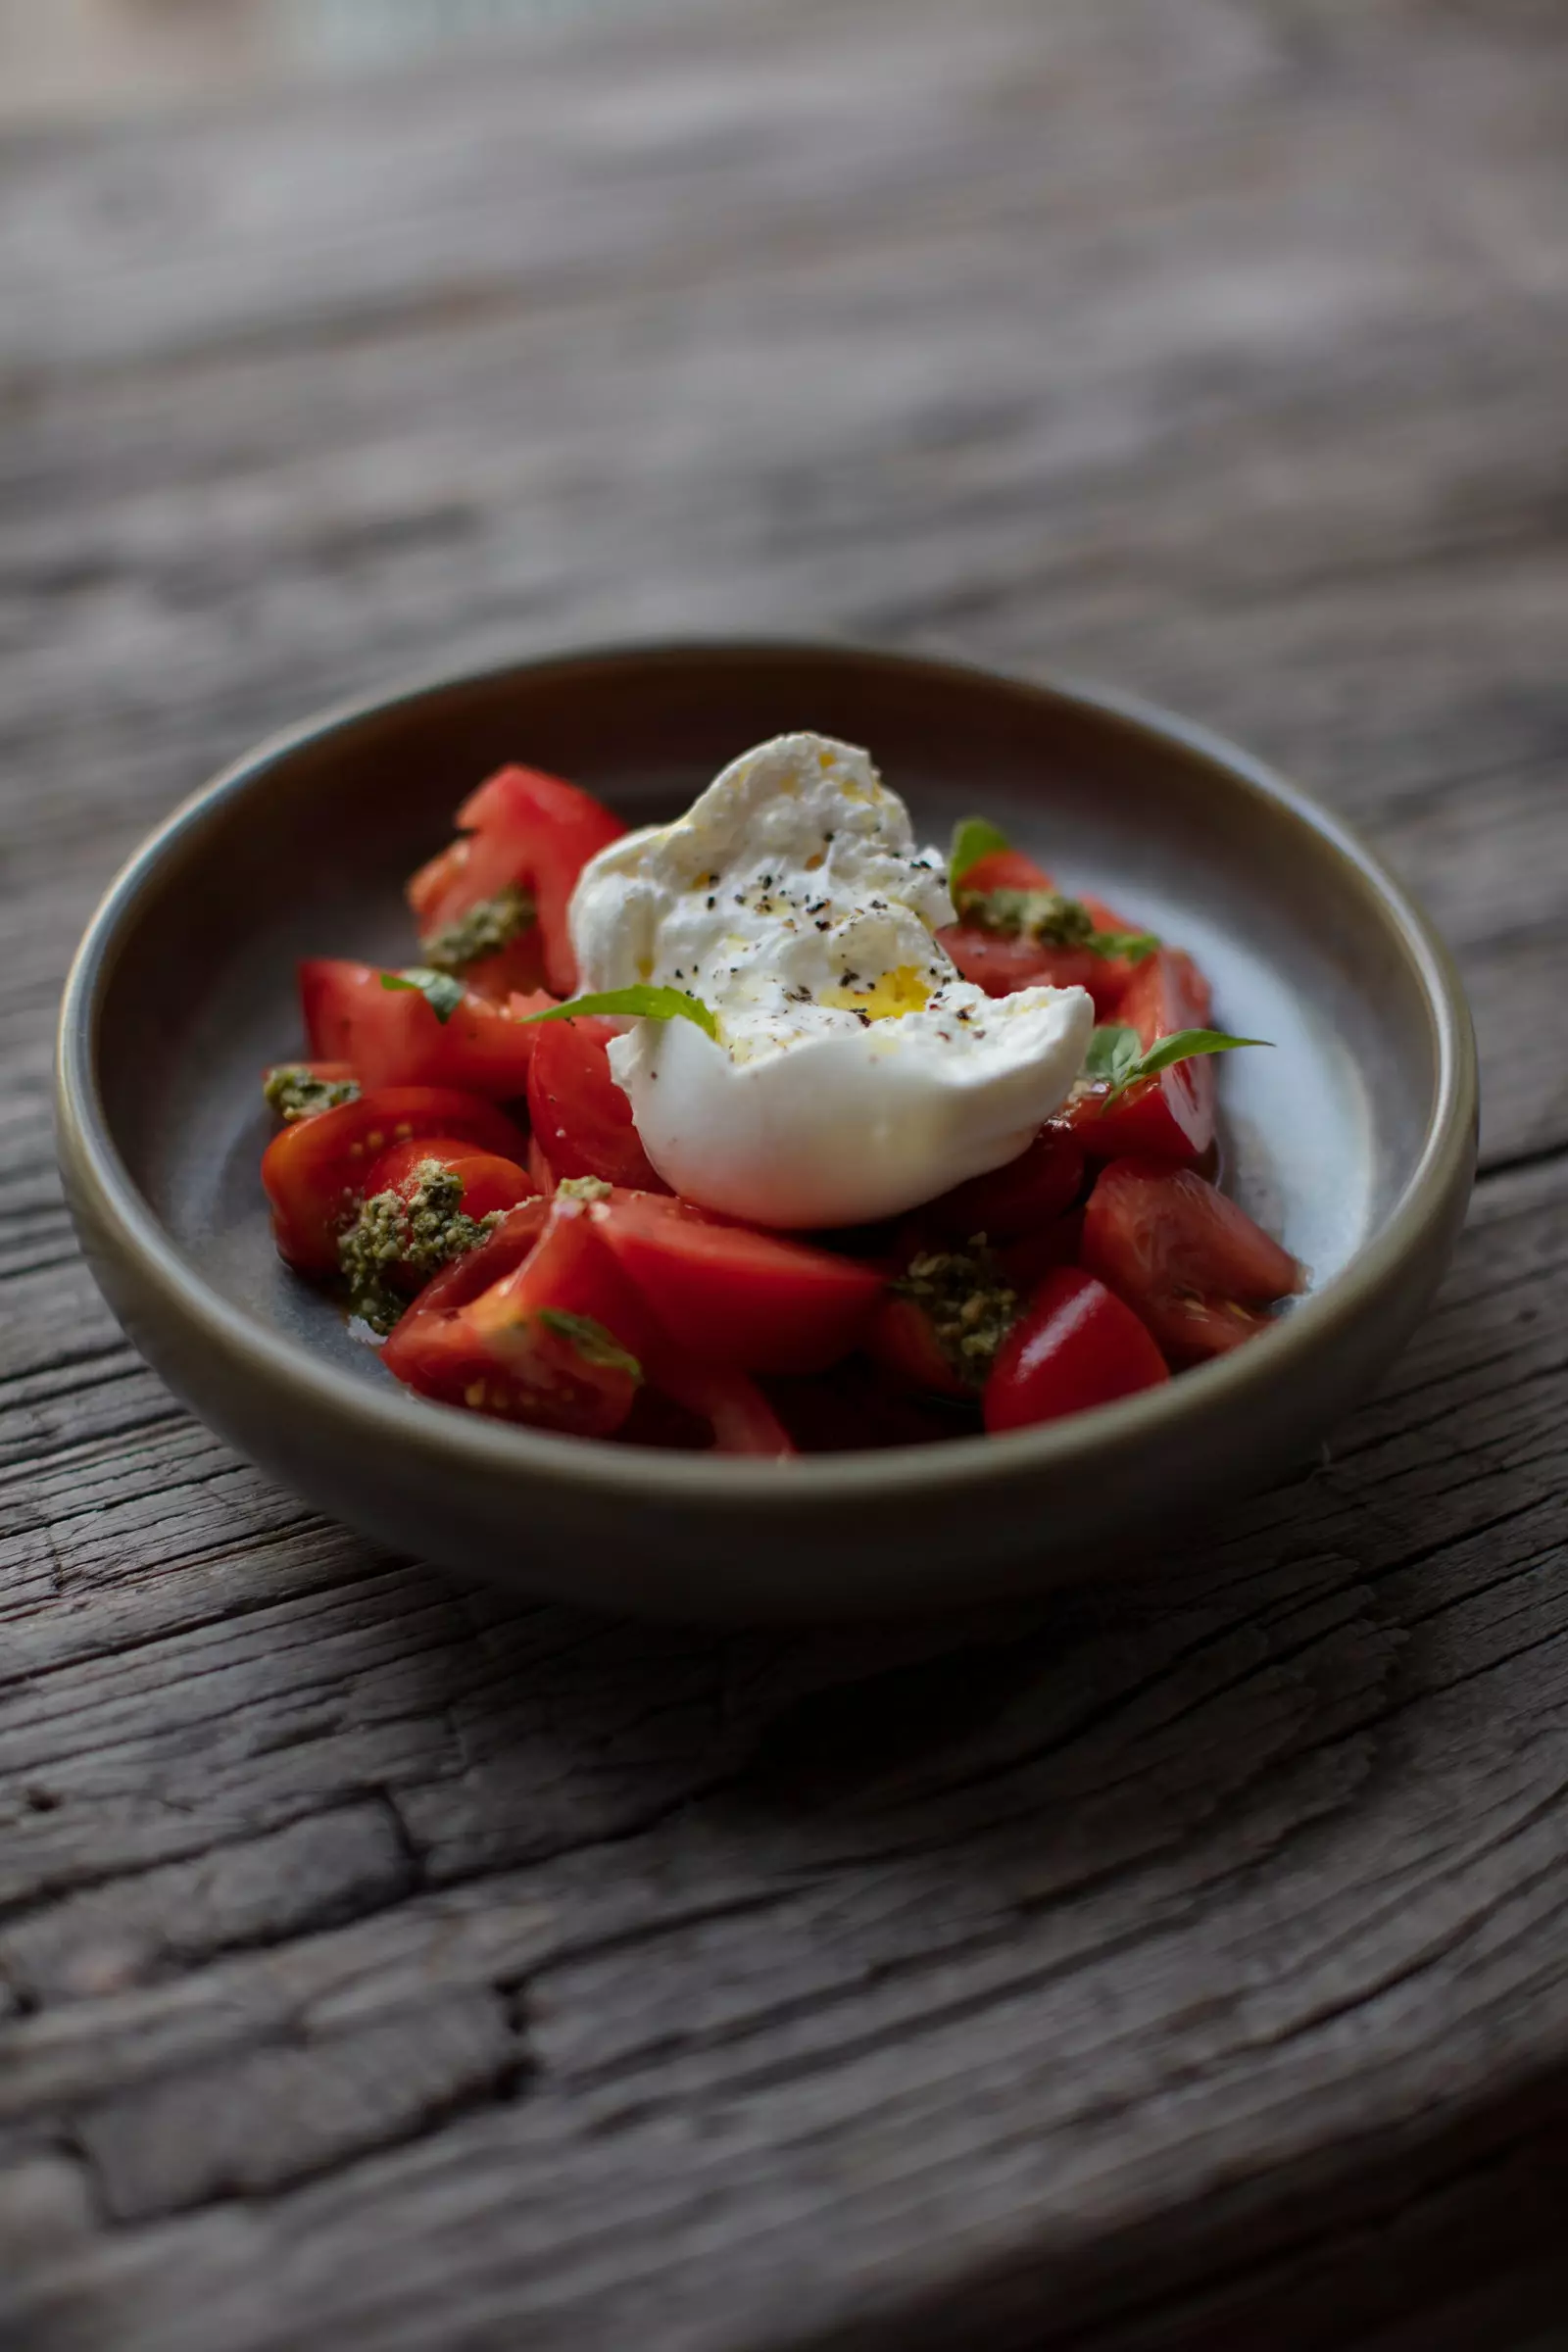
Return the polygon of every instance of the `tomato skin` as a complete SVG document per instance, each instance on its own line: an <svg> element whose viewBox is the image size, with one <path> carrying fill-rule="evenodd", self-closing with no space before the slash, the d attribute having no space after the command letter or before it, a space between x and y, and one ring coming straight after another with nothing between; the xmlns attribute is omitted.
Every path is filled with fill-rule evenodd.
<svg viewBox="0 0 1568 2352"><path fill-rule="evenodd" d="M1154 1159L1124 1158L1103 1168L1085 1211L1082 1261L1140 1314L1170 1360L1186 1364L1222 1353L1269 1327L1262 1309L1300 1289L1305 1276L1298 1261L1235 1203L1194 1171Z"/></svg>
<svg viewBox="0 0 1568 2352"><path fill-rule="evenodd" d="M582 1201L534 1199L510 1212L487 1242L433 1279L389 1337L381 1352L387 1368L421 1394L464 1404L477 1388L481 1394L473 1408L579 1435L611 1436L620 1429L638 1393L637 1384L612 1368L584 1366L575 1350L537 1319L540 1306L591 1316L637 1357L649 1385L709 1430L714 1451L779 1459L795 1452L790 1437L759 1388L740 1370L698 1362L668 1341L623 1275Z"/></svg>
<svg viewBox="0 0 1568 2352"><path fill-rule="evenodd" d="M1094 1001L1097 1018L1120 1017L1126 990L1139 967L1124 957L1103 956L1087 947L1060 945L994 933L971 921L939 929L936 936L963 978L998 998L1030 986L1083 987ZM1084 900L1100 928L1125 930L1133 928L1098 900Z"/></svg>
<svg viewBox="0 0 1568 2352"><path fill-rule="evenodd" d="M998 1433L1032 1426L1113 1400L1166 1381L1170 1374L1154 1341L1137 1315L1105 1285L1081 1269L1062 1267L1047 1275L1001 1348L984 1393L983 1411L987 1431Z"/></svg>
<svg viewBox="0 0 1568 2352"><path fill-rule="evenodd" d="M441 1136L397 1143L374 1162L365 1178L364 1193L366 1200L390 1191L411 1199L430 1164L458 1178L463 1186L461 1205L463 1213L477 1220L496 1212L504 1212L536 1196L538 1189L524 1169L513 1161L456 1138ZM401 1264L391 1270L392 1279L409 1288L417 1288L419 1279Z"/></svg>
<svg viewBox="0 0 1568 2352"><path fill-rule="evenodd" d="M805 1374L824 1370L858 1344L883 1289L878 1270L795 1241L734 1224L718 1224L670 1200L623 1197L593 1203L589 1215L664 1332L685 1351L700 1360L753 1372Z"/></svg>
<svg viewBox="0 0 1568 2352"><path fill-rule="evenodd" d="M874 1311L864 1339L865 1353L901 1392L954 1398L972 1397L976 1392L959 1377L940 1345L929 1313L918 1299L886 1290Z"/></svg>
<svg viewBox="0 0 1568 2352"><path fill-rule="evenodd" d="M350 1102L284 1127L270 1143L262 1158L262 1181L271 1205L274 1235L280 1254L301 1273L329 1274L337 1270L337 1233L363 1191L368 1171L390 1145L431 1135L466 1140L519 1164L527 1149L521 1135L492 1104L451 1090L413 1087L372 1090Z"/></svg>
<svg viewBox="0 0 1568 2352"><path fill-rule="evenodd" d="M446 1274L466 1270L466 1280L455 1283L438 1276L393 1332L381 1353L388 1369L419 1393L441 1401L574 1436L611 1437L626 1419L641 1379L627 1365L595 1361L547 1319L547 1309L590 1318L636 1356L641 1314L576 1201L542 1204L526 1203L504 1247L508 1255L520 1240L527 1251L496 1279L486 1281L485 1250L477 1250Z"/></svg>
<svg viewBox="0 0 1568 2352"><path fill-rule="evenodd" d="M547 985L562 999L574 993L577 975L566 917L570 895L587 860L625 831L624 824L588 794L545 772L510 764L495 773L466 800L457 813L462 836L419 870L409 883L408 896L422 937L432 935L514 883L527 887L535 900L539 953ZM513 983L520 988L538 984L533 976ZM499 976L494 976L483 992L494 995Z"/></svg>
<svg viewBox="0 0 1568 2352"><path fill-rule="evenodd" d="M527 1090L533 1138L557 1178L592 1175L620 1188L664 1194L669 1190L648 1159L634 1127L630 1102L612 1076L607 1048L615 1031L612 1023L590 1016L539 1024L528 1032L535 1041Z"/></svg>
<svg viewBox="0 0 1568 2352"><path fill-rule="evenodd" d="M1082 1186L1086 1158L1080 1142L1065 1124L1047 1121L1023 1152L1001 1167L966 1181L920 1209L919 1220L950 1239L960 1242L982 1233L993 1246L1014 1241L1062 1215L1076 1200Z"/></svg>
<svg viewBox="0 0 1568 2352"><path fill-rule="evenodd" d="M656 1385L681 1407L707 1423L712 1434L712 1451L723 1454L772 1459L790 1458L798 1451L793 1439L766 1396L747 1373L732 1367L706 1364L675 1353L657 1359Z"/></svg>
<svg viewBox="0 0 1568 2352"><path fill-rule="evenodd" d="M1050 891L1054 886L1050 874L1025 853L1010 847L989 853L975 860L956 877L958 888L964 892L984 893L1003 889L1016 891Z"/></svg>
<svg viewBox="0 0 1568 2352"><path fill-rule="evenodd" d="M1139 1082L1108 1102L1103 1089L1091 1089L1076 1098L1062 1113L1092 1158L1109 1159L1130 1154L1152 1155L1180 1163L1200 1159L1214 1143L1217 1075L1213 1058L1202 1055ZM1179 1029L1206 1026L1211 1012L1211 987L1189 956L1180 950L1162 949L1138 967L1123 995L1114 1017L1135 1029L1144 1050Z"/></svg>
<svg viewBox="0 0 1568 2352"><path fill-rule="evenodd" d="M298 975L303 1015L313 1054L338 1055L354 1064L366 1088L425 1085L456 1088L504 1102L523 1095L538 1030L519 1019L519 1009L542 1009L555 1000L514 998L503 1007L469 991L446 1022L442 1022L417 989L384 987L382 968L343 959L314 958L301 962Z"/></svg>
<svg viewBox="0 0 1568 2352"><path fill-rule="evenodd" d="M1084 1218L1080 1210L1060 1217L1002 1249L998 1253L1004 1277L1021 1298L1029 1297L1048 1273L1059 1267L1078 1264L1081 1254Z"/></svg>

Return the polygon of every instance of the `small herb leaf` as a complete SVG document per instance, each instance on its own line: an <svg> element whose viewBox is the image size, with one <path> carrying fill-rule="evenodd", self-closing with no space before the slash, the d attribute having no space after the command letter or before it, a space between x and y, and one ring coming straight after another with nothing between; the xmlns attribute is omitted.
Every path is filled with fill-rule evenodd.
<svg viewBox="0 0 1568 2352"><path fill-rule="evenodd" d="M538 1312L538 1321L567 1341L589 1365L625 1372L639 1383L643 1376L639 1360L622 1347L605 1327L593 1318L557 1308L540 1308Z"/></svg>
<svg viewBox="0 0 1568 2352"><path fill-rule="evenodd" d="M1271 1041L1243 1038L1208 1029L1184 1029L1158 1038L1147 1052L1141 1051L1138 1033L1127 1024L1107 1023L1093 1030L1085 1056L1084 1076L1093 1083L1108 1086L1107 1103L1129 1087L1186 1059L1250 1046L1268 1046Z"/></svg>
<svg viewBox="0 0 1568 2352"><path fill-rule="evenodd" d="M462 980L452 974L426 966L411 966L399 971L384 971L381 976L381 988L391 991L416 991L421 994L441 1024L445 1025L461 1004L466 992Z"/></svg>
<svg viewBox="0 0 1568 2352"><path fill-rule="evenodd" d="M1137 1071L1138 1076L1152 1075L1182 1060L1198 1056L1227 1052L1245 1047L1271 1046L1272 1041L1239 1037L1208 1029L1185 1029L1158 1039L1140 1059Z"/></svg>
<svg viewBox="0 0 1568 2352"><path fill-rule="evenodd" d="M968 817L958 821L954 827L949 859L949 887L956 893L960 880L981 858L1008 849L1011 845L1004 834L989 820L979 817Z"/></svg>
<svg viewBox="0 0 1568 2352"><path fill-rule="evenodd" d="M1111 1023L1098 1026L1092 1032L1085 1059L1084 1075L1093 1081L1120 1088L1139 1059L1141 1049L1138 1033L1128 1025Z"/></svg>
<svg viewBox="0 0 1568 2352"><path fill-rule="evenodd" d="M716 1041L719 1029L714 1014L700 999L668 986L641 984L626 988L582 996L522 1017L523 1022L567 1019L583 1015L600 1015L665 1020L678 1017L688 1019Z"/></svg>

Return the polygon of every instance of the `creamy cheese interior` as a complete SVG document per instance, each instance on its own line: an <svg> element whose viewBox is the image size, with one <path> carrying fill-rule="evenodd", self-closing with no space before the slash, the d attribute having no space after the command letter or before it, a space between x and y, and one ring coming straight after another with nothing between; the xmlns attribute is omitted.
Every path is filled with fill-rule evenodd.
<svg viewBox="0 0 1568 2352"><path fill-rule="evenodd" d="M583 993L652 981L689 990L715 1012L718 1042L688 1021L638 1020L611 1044L611 1061L653 1165L685 1198L761 1224L799 1229L856 1223L898 1213L1016 1155L1072 1087L1094 1020L1087 992L1037 987L996 1001L962 980L932 933L955 918L942 856L915 844L907 811L859 748L810 733L779 736L733 760L677 822L621 837L588 864L573 895L571 925Z"/></svg>

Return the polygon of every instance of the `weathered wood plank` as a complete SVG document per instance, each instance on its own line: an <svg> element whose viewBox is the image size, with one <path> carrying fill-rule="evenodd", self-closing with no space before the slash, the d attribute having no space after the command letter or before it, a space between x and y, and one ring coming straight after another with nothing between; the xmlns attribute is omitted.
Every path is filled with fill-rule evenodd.
<svg viewBox="0 0 1568 2352"><path fill-rule="evenodd" d="M303 2340L415 2348L1028 2345L1345 2344L1343 2312L1405 2319L1501 2244L1549 2245L1568 2018L1558 1958L1567 1820L1568 1092L1548 1051L1566 990L1560 878L1568 853L1561 373L1568 341L1564 28L1532 9L1221 0L748 5L536 43L513 67L321 94L152 127L0 141L0 798L6 844L0 1051L0 2328L8 2352L282 2352ZM319 1525L185 1419L119 1339L73 1251L50 1167L47 1033L67 948L114 863L176 795L261 731L392 673L598 635L694 627L822 627L1116 678L1254 742L1363 822L1431 903L1461 956L1482 1033L1489 1179L1438 1312L1311 1477L1237 1507L1119 1589L953 1626L796 1640L640 1631L509 1607Z"/></svg>

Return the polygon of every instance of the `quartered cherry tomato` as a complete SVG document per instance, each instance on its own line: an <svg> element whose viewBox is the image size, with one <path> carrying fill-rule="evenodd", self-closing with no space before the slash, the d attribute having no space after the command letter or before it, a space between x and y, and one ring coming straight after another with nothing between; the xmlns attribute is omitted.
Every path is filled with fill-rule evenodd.
<svg viewBox="0 0 1568 2352"><path fill-rule="evenodd" d="M302 1009L313 1054L339 1056L352 1064L368 1088L406 1084L453 1087L504 1102L523 1095L538 1030L517 1016L523 1012L546 1008L555 999L515 997L502 1006L469 991L444 1020L416 987L386 987L382 968L342 959L313 958L300 963L299 980Z"/></svg>
<svg viewBox="0 0 1568 2352"><path fill-rule="evenodd" d="M369 1169L364 1188L367 1198L394 1190L410 1198L430 1166L457 1177L463 1186L462 1210L476 1220L498 1211L504 1211L536 1195L539 1189L524 1168L514 1161L458 1138L439 1136L402 1142L389 1149Z"/></svg>
<svg viewBox="0 0 1568 2352"><path fill-rule="evenodd" d="M1135 1313L1102 1282L1078 1268L1062 1267L1047 1275L1000 1348L982 1398L986 1427L994 1433L1024 1428L1109 1401L1165 1381L1169 1373L1153 1339Z"/></svg>
<svg viewBox="0 0 1568 2352"><path fill-rule="evenodd" d="M1082 1145L1064 1123L1047 1122L1023 1152L999 1168L964 1182L919 1210L919 1222L956 1242L982 1233L993 1246L1015 1241L1059 1217L1075 1202L1082 1185L1085 1164Z"/></svg>
<svg viewBox="0 0 1568 2352"><path fill-rule="evenodd" d="M612 1075L607 1048L615 1031L612 1023L592 1017L536 1024L526 1032L534 1041L527 1092L534 1142L558 1179L592 1175L618 1187L663 1194L669 1190L648 1159L634 1126L630 1102Z"/></svg>
<svg viewBox="0 0 1568 2352"><path fill-rule="evenodd" d="M865 1353L901 1392L956 1398L974 1396L978 1385L964 1380L954 1366L940 1343L930 1314L920 1300L887 1289L875 1308L864 1341Z"/></svg>
<svg viewBox="0 0 1568 2352"><path fill-rule="evenodd" d="M388 1340L382 1355L388 1369L423 1395L495 1416L579 1436L611 1436L625 1419L644 1374L631 1344L640 1334L642 1315L577 1201L556 1202L526 1205L494 1236L488 1250L476 1250L427 1287ZM531 1245L509 1270L475 1289L503 1253L494 1247L505 1234L508 1253L515 1242L531 1235Z"/></svg>
<svg viewBox="0 0 1568 2352"><path fill-rule="evenodd" d="M527 1150L522 1134L489 1102L450 1090L411 1087L371 1090L355 1101L284 1127L270 1142L262 1160L262 1180L271 1204L274 1235L281 1255L301 1272L329 1275L337 1270L337 1235L363 1193L370 1170L392 1145L429 1136L466 1140L519 1166Z"/></svg>
<svg viewBox="0 0 1568 2352"><path fill-rule="evenodd" d="M567 907L576 880L588 859L625 831L624 824L585 792L542 771L514 765L498 770L458 810L459 839L414 875L407 892L422 938L429 938L514 884L527 889L534 901L544 978L559 998L573 994L577 971L568 934ZM537 984L531 970L514 984L524 989ZM486 975L486 994L498 993L493 975Z"/></svg>
<svg viewBox="0 0 1568 2352"><path fill-rule="evenodd" d="M800 1242L730 1223L714 1223L671 1200L624 1195L594 1204L589 1212L607 1244L665 1332L691 1356L755 1372L805 1374L822 1370L849 1352L860 1339L883 1288L879 1271Z"/></svg>
<svg viewBox="0 0 1568 2352"><path fill-rule="evenodd" d="M1128 958L1107 956L1088 947L1055 944L997 933L970 917L940 931L937 936L963 978L997 998L1030 986L1084 987L1094 1000L1098 1017L1105 1019L1118 1004L1136 967ZM1024 854L1010 848L991 853L974 862L957 880L962 895L995 891L1049 891L1054 887L1049 874ZM1127 932L1136 928L1100 901L1086 896L1082 901L1100 930Z"/></svg>
<svg viewBox="0 0 1568 2352"><path fill-rule="evenodd" d="M1229 1199L1189 1168L1174 1168L1164 1161L1125 1158L1103 1168L1085 1211L1082 1261L1138 1312L1171 1361L1187 1363L1227 1351L1269 1326L1263 1309L1299 1289L1304 1275L1297 1260Z"/></svg>
<svg viewBox="0 0 1568 2352"><path fill-rule="evenodd" d="M1197 1056L1134 1084L1110 1100L1103 1088L1090 1088L1077 1095L1062 1114L1093 1158L1105 1159L1132 1153L1154 1154L1171 1161L1186 1162L1200 1158L1214 1141L1217 1075L1212 1057ZM1144 1050L1178 1030L1206 1026L1211 1008L1211 988L1190 956L1178 950L1162 949L1144 962L1132 977L1113 1017L1134 1029Z"/></svg>

